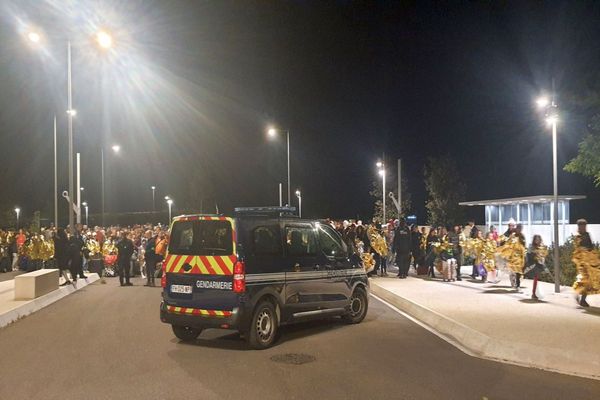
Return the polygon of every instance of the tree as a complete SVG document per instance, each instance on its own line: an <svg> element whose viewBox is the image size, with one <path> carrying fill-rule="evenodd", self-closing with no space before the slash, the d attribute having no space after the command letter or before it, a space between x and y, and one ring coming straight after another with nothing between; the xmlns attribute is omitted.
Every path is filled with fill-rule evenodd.
<svg viewBox="0 0 600 400"><path fill-rule="evenodd" d="M600 187L600 114L598 114L593 117L589 126L589 130L587 134L579 144L579 150L577 156L570 161L564 168L567 171L573 173L578 173L593 178L595 186Z"/></svg>
<svg viewBox="0 0 600 400"><path fill-rule="evenodd" d="M374 199L374 208L373 219L384 222L383 220L382 183L382 179L378 179L372 182L372 188L369 193ZM401 212L404 216L411 210L411 195L408 191L408 185L406 177L403 176L401 181L402 191L402 197ZM398 218L398 214L397 209L391 198L386 197L386 220ZM394 178L391 183L386 180L386 196L388 196L389 192L394 192L397 199L397 178Z"/></svg>
<svg viewBox="0 0 600 400"><path fill-rule="evenodd" d="M457 203L464 199L466 191L466 186L461 179L455 160L448 155L439 158L429 157L424 168L425 185L428 193L428 199L426 202L429 223L432 225L446 225L462 224L464 220L463 208Z"/></svg>

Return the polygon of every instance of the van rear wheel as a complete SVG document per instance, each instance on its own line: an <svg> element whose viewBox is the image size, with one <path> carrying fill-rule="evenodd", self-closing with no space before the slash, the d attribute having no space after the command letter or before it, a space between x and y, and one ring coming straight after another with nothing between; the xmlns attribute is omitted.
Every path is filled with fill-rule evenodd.
<svg viewBox="0 0 600 400"><path fill-rule="evenodd" d="M259 303L254 312L247 336L247 339L250 346L255 349L265 349L271 346L275 341L278 331L278 321L274 305L270 302L265 300Z"/></svg>
<svg viewBox="0 0 600 400"><path fill-rule="evenodd" d="M176 337L185 342L188 342L196 340L200 334L202 330L197 328L193 328L185 326L172 325L172 329Z"/></svg>
<svg viewBox="0 0 600 400"><path fill-rule="evenodd" d="M354 324L360 323L365 317L367 313L368 307L368 301L367 297L366 292L363 288L357 287L354 291L350 299L350 303L348 307L348 312L342 317L347 323Z"/></svg>

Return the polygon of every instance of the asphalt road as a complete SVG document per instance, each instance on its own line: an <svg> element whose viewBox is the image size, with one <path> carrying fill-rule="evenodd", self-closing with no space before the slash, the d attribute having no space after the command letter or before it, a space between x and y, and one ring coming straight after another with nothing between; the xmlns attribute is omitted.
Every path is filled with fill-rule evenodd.
<svg viewBox="0 0 600 400"><path fill-rule="evenodd" d="M278 346L264 351L249 350L237 334L230 331L206 330L195 344L181 344L172 334L170 327L161 323L158 314L160 288L142 288L140 280L134 280L135 287L118 287L116 279L109 279L106 285L95 283L26 318L0 330L0 399L347 399L599 399L600 382L497 363L470 357L371 297L369 314L361 325L349 326L337 320L311 322L285 328ZM307 362L296 365L274 360L293 353L291 360Z"/></svg>

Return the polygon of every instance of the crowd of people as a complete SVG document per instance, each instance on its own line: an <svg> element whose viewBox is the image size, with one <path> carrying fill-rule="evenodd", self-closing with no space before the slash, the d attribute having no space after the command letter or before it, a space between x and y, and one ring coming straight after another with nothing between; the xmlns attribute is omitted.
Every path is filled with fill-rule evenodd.
<svg viewBox="0 0 600 400"><path fill-rule="evenodd" d="M538 301L538 279L541 273L548 272L544 262L549 251L539 235L534 235L528 248L520 225L511 219L505 232L501 236L493 225L485 234L471 221L466 225L428 227L408 226L402 217L382 224L376 221L366 225L359 221L328 221L340 234L357 261L362 264L369 276L387 276L387 265L398 266L397 278L406 279L412 266L418 275L427 275L432 278L440 277L445 282L462 281L461 266L471 266L471 278L498 284L500 273L508 274L513 288L520 290L522 275L533 279L531 298ZM127 227L113 226L105 228L97 226L93 228L78 224L73 231L53 227L41 229L40 233L30 233L23 229L5 231L0 229L0 272L21 270L30 271L46 267L58 268L64 281L62 285L76 284L78 278L86 279L85 271L96 272L101 276L119 276L120 286L131 286L131 275L146 277L146 286L155 286L155 279L163 272L158 266L165 257L168 245L168 232L166 226L146 224ZM579 296L577 300L581 306L588 307L586 295L600 293L600 256L586 229L586 220L578 220L578 234L575 239L573 258L578 274L574 287Z"/></svg>
<svg viewBox="0 0 600 400"><path fill-rule="evenodd" d="M61 285L76 284L78 278L86 279L85 271L96 272L101 276L119 276L121 286L131 286L131 276L140 275L146 279L146 286L155 286L155 278L163 272L155 267L161 263L166 253L168 244L168 233L165 226L157 225L138 225L127 227L113 226L105 228L97 226L93 228L78 224L72 233L67 229L51 227L41 229L40 233L31 233L24 229L4 231L0 229L0 272L21 271L31 271L42 268L58 268L64 281Z"/></svg>
<svg viewBox="0 0 600 400"><path fill-rule="evenodd" d="M398 267L397 278L406 279L410 268L414 268L418 275L427 275L432 278L440 277L445 282L462 281L461 266L471 266L470 278L495 283L500 282L500 273L508 274L512 288L520 292L522 276L533 279L531 296L532 300L539 300L540 295L538 281L540 274L549 272L545 261L548 254L548 249L540 235L534 235L531 242L527 247L522 225L511 219L505 232L501 235L493 225L485 234L471 221L466 225L419 227L415 225L408 226L405 219L401 218L382 224L376 221L371 224L364 224L360 221L331 221L332 225L342 236L348 247L358 254L369 276L387 276L387 265L394 265ZM574 286L578 294L577 302L584 307L589 306L585 299L588 294L600 293L600 258L586 229L587 222L582 219L577 221L578 233L575 239L575 248L573 259L578 271L578 279Z"/></svg>

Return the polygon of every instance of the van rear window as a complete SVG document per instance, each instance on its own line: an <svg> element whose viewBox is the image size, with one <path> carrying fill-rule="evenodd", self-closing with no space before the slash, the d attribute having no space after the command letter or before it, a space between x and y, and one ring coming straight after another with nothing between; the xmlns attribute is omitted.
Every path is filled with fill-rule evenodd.
<svg viewBox="0 0 600 400"><path fill-rule="evenodd" d="M233 254L233 240L231 223L228 221L195 220L191 221L180 221L173 224L169 246L169 254L214 256L221 255L229 255Z"/></svg>

